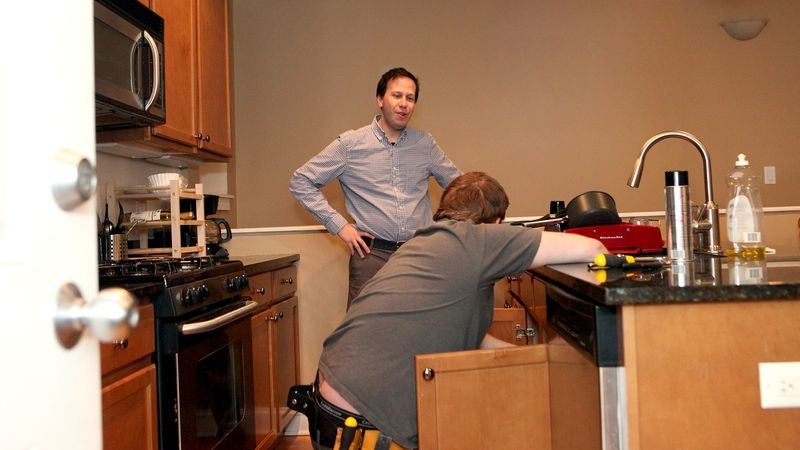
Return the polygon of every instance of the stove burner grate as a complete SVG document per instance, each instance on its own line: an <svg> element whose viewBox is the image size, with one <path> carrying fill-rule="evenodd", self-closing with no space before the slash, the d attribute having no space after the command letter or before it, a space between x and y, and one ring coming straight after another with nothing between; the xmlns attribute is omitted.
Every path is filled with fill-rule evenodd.
<svg viewBox="0 0 800 450"><path fill-rule="evenodd" d="M197 257L175 258L156 258L134 259L127 260L114 263L99 264L99 274L101 278L106 277L141 276L166 275L218 266L226 263L229 261L228 257L212 256L195 256Z"/></svg>

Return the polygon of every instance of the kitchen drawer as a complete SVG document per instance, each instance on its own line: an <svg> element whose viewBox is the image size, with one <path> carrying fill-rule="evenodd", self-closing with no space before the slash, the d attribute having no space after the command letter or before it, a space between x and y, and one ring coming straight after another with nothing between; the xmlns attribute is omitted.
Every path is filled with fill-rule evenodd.
<svg viewBox="0 0 800 450"><path fill-rule="evenodd" d="M292 295L296 291L297 283L297 265L292 265L277 270L273 272L272 281L272 290L273 294L272 299L281 299Z"/></svg>
<svg viewBox="0 0 800 450"><path fill-rule="evenodd" d="M272 272L261 272L263 273L254 274L249 276L250 296L251 294L253 300L260 304L269 304L272 297Z"/></svg>
<svg viewBox="0 0 800 450"><path fill-rule="evenodd" d="M109 344L101 344L101 373L105 375L154 352L155 345L153 305L149 304L139 307L139 319L138 326L132 330L129 337L117 343Z"/></svg>

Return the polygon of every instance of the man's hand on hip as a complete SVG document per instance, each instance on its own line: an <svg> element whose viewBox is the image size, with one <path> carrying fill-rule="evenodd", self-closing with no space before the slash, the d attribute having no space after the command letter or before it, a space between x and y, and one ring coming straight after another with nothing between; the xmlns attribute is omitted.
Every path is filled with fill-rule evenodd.
<svg viewBox="0 0 800 450"><path fill-rule="evenodd" d="M358 231L353 225L348 223L339 231L338 236L341 240L345 242L350 251L351 255L357 252L361 258L365 258L365 254L371 253L369 247L363 240L361 236L372 237L369 233Z"/></svg>

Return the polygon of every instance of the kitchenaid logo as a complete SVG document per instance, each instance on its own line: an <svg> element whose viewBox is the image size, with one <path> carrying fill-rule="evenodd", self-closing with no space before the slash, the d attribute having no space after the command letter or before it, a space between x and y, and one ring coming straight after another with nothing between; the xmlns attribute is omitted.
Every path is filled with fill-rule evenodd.
<svg viewBox="0 0 800 450"><path fill-rule="evenodd" d="M599 238L601 241L604 240L618 239L622 239L625 237L621 235L617 235L615 236L600 236Z"/></svg>

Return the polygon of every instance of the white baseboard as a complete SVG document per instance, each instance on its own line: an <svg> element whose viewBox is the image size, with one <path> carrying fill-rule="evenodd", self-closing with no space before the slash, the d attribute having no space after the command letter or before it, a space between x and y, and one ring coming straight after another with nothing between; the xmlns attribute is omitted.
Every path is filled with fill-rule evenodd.
<svg viewBox="0 0 800 450"><path fill-rule="evenodd" d="M291 422L289 423L284 431L284 435L289 436L302 436L309 435L308 422L306 416L302 414L297 414Z"/></svg>

